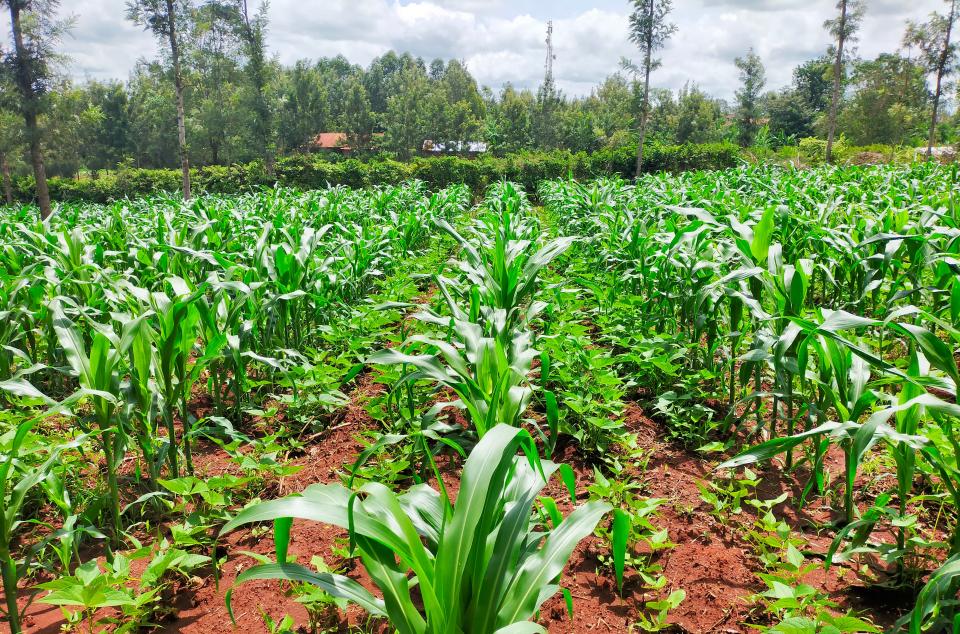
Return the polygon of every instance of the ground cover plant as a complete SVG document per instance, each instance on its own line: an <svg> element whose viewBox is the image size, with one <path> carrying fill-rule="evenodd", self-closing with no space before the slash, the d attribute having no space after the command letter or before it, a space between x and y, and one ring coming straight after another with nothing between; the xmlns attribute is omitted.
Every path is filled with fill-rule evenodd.
<svg viewBox="0 0 960 634"><path fill-rule="evenodd" d="M422 182L368 189L277 190L183 201L163 196L98 205L66 205L45 225L25 206L0 210L0 481L4 502L0 533L4 618L10 631L89 631L532 632L652 631L941 632L959 626L960 450L956 436L960 313L960 225L955 169L920 165L796 170L762 167L593 181L546 180L534 191L503 181L478 199L462 184L431 192Z"/></svg>

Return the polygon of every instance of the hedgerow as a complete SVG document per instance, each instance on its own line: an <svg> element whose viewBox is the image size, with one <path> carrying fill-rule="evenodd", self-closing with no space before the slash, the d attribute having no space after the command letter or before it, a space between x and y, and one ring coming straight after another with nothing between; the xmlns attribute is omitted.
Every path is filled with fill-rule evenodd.
<svg viewBox="0 0 960 634"><path fill-rule="evenodd" d="M327 158L315 155L298 155L278 159L273 177L269 176L262 162L227 166L204 166L191 170L193 188L198 192L226 194L244 192L278 184L305 190L322 188L328 185L344 185L357 188L398 183L412 179L421 180L434 190L460 183L467 185L477 195L493 183L504 179L521 184L529 191L535 191L541 181L563 177L588 178L606 175L618 175L629 178L634 175L636 156L635 145L588 154L559 150L548 152L527 152L502 156L485 156L473 159L456 156L424 157L405 162L379 157L368 160ZM68 178L50 178L49 185L52 198L61 201L80 201L103 203L125 198L133 198L161 191L178 191L181 181L180 171L173 169L138 169L124 168L78 179ZM733 144L690 144L674 146L652 145L645 150L645 172L721 169L735 165L739 157L739 149ZM15 180L15 195L19 201L31 201L35 194L33 177L23 177Z"/></svg>

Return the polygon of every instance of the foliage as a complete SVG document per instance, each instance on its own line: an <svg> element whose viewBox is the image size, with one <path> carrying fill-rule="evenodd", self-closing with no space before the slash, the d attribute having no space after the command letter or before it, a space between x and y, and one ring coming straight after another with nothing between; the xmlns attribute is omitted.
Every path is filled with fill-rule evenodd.
<svg viewBox="0 0 960 634"><path fill-rule="evenodd" d="M566 517L544 522L531 517L538 494L559 467L540 460L528 433L502 424L486 434L467 459L456 503L422 484L400 496L373 482L353 493L339 485L315 485L296 497L263 503L245 510L223 528L224 532L252 522L274 521L278 563L258 566L242 573L236 583L257 579L284 579L314 583L333 596L352 601L371 614L386 616L399 633L444 632L451 629L491 634L506 631L544 632L543 627L528 622L545 600L557 592L556 579L577 543L591 533L610 505L589 501ZM383 598L377 597L348 577L331 573L316 573L296 564L286 563L291 523L290 517L326 522L349 530L353 546ZM414 602L410 592L416 586L423 604ZM516 457L516 450L522 449L524 457Z"/></svg>
<svg viewBox="0 0 960 634"><path fill-rule="evenodd" d="M740 73L741 88L736 92L737 108L737 124L739 132L739 143L744 147L752 145L759 129L759 121L761 117L761 106L760 102L761 92L766 83L766 76L765 69L759 56L751 48L745 57L736 59L735 63Z"/></svg>
<svg viewBox="0 0 960 634"><path fill-rule="evenodd" d="M277 160L274 180L268 176L261 161L241 165L192 168L192 183L195 190L212 194L231 194L255 191L274 183L306 190L336 185L362 187L401 183L411 179L421 180L432 188L442 188L457 184L465 184L478 194L500 179L506 179L519 184L530 191L535 191L541 181L573 175L587 178L612 173L632 175L635 168L636 148L630 145L585 155L559 151L547 153L524 153L502 157L485 157L472 160L458 157L419 158L407 163L385 160L331 162L321 157L295 156ZM51 196L56 200L102 203L148 195L158 192L174 192L180 188L180 173L173 170L123 169L90 179L50 178ZM645 169L651 172L699 169L723 169L735 165L738 159L737 148L727 144L688 144L676 146L653 145L645 151ZM14 196L21 201L32 200L32 181L28 176L14 179Z"/></svg>
<svg viewBox="0 0 960 634"><path fill-rule="evenodd" d="M937 539L917 533L917 506L928 500L934 513L949 512L948 555L960 549L960 520L952 509L958 501L955 430L960 411L953 401L960 378L953 352L960 339L955 271L941 261L953 259L956 219L950 201L956 186L950 168L915 164L911 166L857 167L804 171L749 167L727 172L651 177L634 187L615 180L587 184L559 181L542 185L540 194L560 232L588 237L574 246L574 269L594 297L603 340L619 349L622 367L636 378L644 407L661 413L665 432L711 451L735 450L718 466L727 469L778 459L788 473L802 465L809 477L795 503L805 507L816 496L827 496L837 514L835 542L825 555L828 566L856 557L877 558L893 567L887 584L909 586L925 573L910 568L943 558L929 553ZM740 510L758 481L755 475L726 482L720 477L702 487L703 497L720 519ZM771 600L789 599L802 613L779 616L808 619L813 630L833 628L814 607L823 603L796 581L771 580ZM898 477L864 512L857 479L874 460L885 460ZM933 575L926 597L953 595L957 583L948 566L943 576ZM957 612L947 601L944 615L931 612L932 597L914 612L917 623L951 620ZM920 202L905 203L900 195L916 177L926 184ZM824 461L833 446L843 454L842 472L830 472ZM917 473L928 473L930 490L918 491ZM771 544L765 528L757 533L757 544ZM690 426L698 411L703 427ZM884 525L893 539L878 537Z"/></svg>

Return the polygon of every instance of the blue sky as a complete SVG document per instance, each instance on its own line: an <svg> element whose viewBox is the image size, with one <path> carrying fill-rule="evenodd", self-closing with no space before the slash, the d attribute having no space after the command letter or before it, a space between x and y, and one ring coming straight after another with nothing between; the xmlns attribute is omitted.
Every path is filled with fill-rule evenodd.
<svg viewBox="0 0 960 634"><path fill-rule="evenodd" d="M568 94L583 95L616 69L622 56L637 56L627 37L628 2L611 0L582 1L487 0L271 0L269 43L272 53L283 62L341 54L362 65L391 48L426 57L463 58L480 82L497 89L506 81L525 87L535 87L543 77L545 20L555 21L556 73L560 87ZM731 99L738 82L733 60L753 46L767 65L768 90L788 84L794 66L825 51L830 42L821 24L835 13L835 0L674 0L673 21L679 29L662 54L663 65L654 76L654 85L677 89L689 81L716 95ZM68 72L77 79L125 78L138 58L156 56L156 45L152 38L124 20L124 0L63 1L77 20L73 34L62 45L71 62ZM898 48L906 19L921 19L945 3L941 0L870 0L857 51L867 57ZM0 17L1 41L9 42L9 22Z"/></svg>

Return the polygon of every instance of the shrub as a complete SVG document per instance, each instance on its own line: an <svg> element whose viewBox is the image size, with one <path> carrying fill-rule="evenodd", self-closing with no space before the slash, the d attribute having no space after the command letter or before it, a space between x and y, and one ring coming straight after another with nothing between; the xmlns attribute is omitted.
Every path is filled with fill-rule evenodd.
<svg viewBox="0 0 960 634"><path fill-rule="evenodd" d="M713 144L702 144L670 145L653 144L645 148L644 161L644 171L648 172L725 169L734 166L739 158L739 149L736 145L728 143L717 143ZM587 158L589 176L599 176L612 172L628 178L635 174L636 158L636 145L627 145L619 148L598 151Z"/></svg>
<svg viewBox="0 0 960 634"><path fill-rule="evenodd" d="M523 152L500 157L488 155L473 159L456 156L421 157L405 163L381 155L363 159L298 155L279 158L273 178L268 176L262 161L226 166L206 166L190 170L195 191L224 194L247 191L276 184L301 189L319 189L333 184L361 188L381 184L396 184L413 178L424 181L430 189L441 189L453 184L464 183L476 194L482 193L491 184L503 178L521 184L528 192L535 192L541 181L563 177L590 178L614 173L630 179L634 175L636 145L587 154L558 150L547 152ZM178 191L181 184L181 172L175 169L144 169L123 167L113 172L101 172L98 178L75 179L58 177L49 179L51 196L56 200L105 203L126 197L134 198L162 191ZM739 149L731 143L697 145L693 144L672 146L652 144L646 152L645 172L722 169L735 165L739 156ZM34 180L28 177L15 180L15 195L19 201L33 200Z"/></svg>

